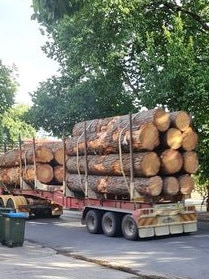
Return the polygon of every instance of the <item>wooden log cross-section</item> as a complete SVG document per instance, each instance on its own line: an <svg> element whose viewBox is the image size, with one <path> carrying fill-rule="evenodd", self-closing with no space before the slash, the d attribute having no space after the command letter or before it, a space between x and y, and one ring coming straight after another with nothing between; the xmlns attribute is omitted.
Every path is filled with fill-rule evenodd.
<svg viewBox="0 0 209 279"><path fill-rule="evenodd" d="M99 155L87 155L87 166L88 174L105 175L111 176L112 175L130 175L131 162L130 161L130 156L128 153L124 153L119 156L119 154ZM154 152L141 152L133 154L133 168L135 176L142 176L148 177L157 175L160 169L160 160L158 155ZM66 164L67 171L70 173L80 173L84 174L85 172L86 160L85 156L70 156L67 161Z"/></svg>

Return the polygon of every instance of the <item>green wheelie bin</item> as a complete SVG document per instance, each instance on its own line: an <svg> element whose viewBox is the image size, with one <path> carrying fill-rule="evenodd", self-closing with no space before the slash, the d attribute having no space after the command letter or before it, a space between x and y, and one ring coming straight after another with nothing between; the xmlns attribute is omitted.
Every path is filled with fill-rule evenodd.
<svg viewBox="0 0 209 279"><path fill-rule="evenodd" d="M4 233L4 238L2 244L6 245L9 247L19 246L23 246L25 233L25 222L28 216L27 214L23 213L16 213L10 212L12 213L3 213Z"/></svg>
<svg viewBox="0 0 209 279"><path fill-rule="evenodd" d="M0 243L2 243L4 239L4 218L3 214L5 213L9 213L15 210L11 208L6 208L0 207Z"/></svg>

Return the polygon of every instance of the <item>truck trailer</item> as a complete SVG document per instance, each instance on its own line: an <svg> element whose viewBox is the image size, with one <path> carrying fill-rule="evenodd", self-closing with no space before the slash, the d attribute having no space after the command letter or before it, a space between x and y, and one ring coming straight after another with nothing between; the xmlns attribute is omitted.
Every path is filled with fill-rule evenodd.
<svg viewBox="0 0 209 279"><path fill-rule="evenodd" d="M125 239L131 240L135 239L195 232L197 228L197 218L195 206L185 205L185 199L189 197L194 187L192 177L196 170L198 162L195 150L196 144L196 134L191 127L190 117L184 112L168 113L161 109L155 109L147 112L83 122L76 124L72 136L57 142L39 142L34 139L29 143L24 143L20 140L18 147L0 154L0 207L12 208L17 212L27 212L29 218L33 216L40 217L61 217L63 209L78 210L82 212L81 222L87 227L88 232L93 234L102 233L109 237L123 235ZM55 161L54 157L42 162L40 158L45 156L49 149L61 154L60 165ZM51 167L54 175L58 169L59 179L50 178L49 182L45 180ZM183 143L188 133L190 138Z"/></svg>

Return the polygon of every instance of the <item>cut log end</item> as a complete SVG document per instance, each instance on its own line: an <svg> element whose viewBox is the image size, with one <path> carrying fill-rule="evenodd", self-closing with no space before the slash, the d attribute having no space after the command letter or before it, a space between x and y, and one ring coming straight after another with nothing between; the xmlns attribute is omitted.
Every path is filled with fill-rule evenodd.
<svg viewBox="0 0 209 279"><path fill-rule="evenodd" d="M155 152L149 152L144 157L141 164L141 167L143 171L144 176L149 177L154 176L159 172L161 164L160 160L158 156Z"/></svg>
<svg viewBox="0 0 209 279"><path fill-rule="evenodd" d="M166 133L165 137L166 145L170 148L175 149L179 149L181 147L183 138L182 135L181 131L175 128L170 128Z"/></svg>
<svg viewBox="0 0 209 279"><path fill-rule="evenodd" d="M192 177L189 175L183 175L179 177L180 191L183 195L190 195L192 192L194 188L194 181L193 177Z"/></svg>
<svg viewBox="0 0 209 279"><path fill-rule="evenodd" d="M184 131L190 126L191 122L191 118L188 113L187 113L184 111L180 111L176 112L170 113L171 125L172 126L180 130L180 131Z"/></svg>
<svg viewBox="0 0 209 279"><path fill-rule="evenodd" d="M157 109L154 116L154 124L155 124L159 131L163 132L167 130L169 128L170 124L170 120L169 113L165 111L162 109Z"/></svg>
<svg viewBox="0 0 209 279"><path fill-rule="evenodd" d="M190 127L188 128L183 132L183 136L182 147L185 151L191 151L195 149L197 145L198 140L198 136L196 132Z"/></svg>
<svg viewBox="0 0 209 279"><path fill-rule="evenodd" d="M163 179L163 194L170 196L176 196L174 195L178 194L180 187L179 182L177 178L172 176L173 177L167 177Z"/></svg>
<svg viewBox="0 0 209 279"><path fill-rule="evenodd" d="M195 151L188 151L183 154L183 171L189 174L193 174L196 173L197 170L199 165L199 162L197 154Z"/></svg>
<svg viewBox="0 0 209 279"><path fill-rule="evenodd" d="M161 155L161 161L162 165L161 172L164 174L174 174L180 171L182 167L183 163L183 158L181 154L178 150L168 149L164 151L163 151Z"/></svg>

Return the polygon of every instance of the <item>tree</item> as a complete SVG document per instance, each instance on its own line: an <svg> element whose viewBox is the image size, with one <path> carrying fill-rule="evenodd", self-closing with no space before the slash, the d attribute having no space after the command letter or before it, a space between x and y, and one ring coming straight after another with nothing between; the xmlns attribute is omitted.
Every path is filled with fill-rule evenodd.
<svg viewBox="0 0 209 279"><path fill-rule="evenodd" d="M8 67L3 64L1 60L0 61L0 120L5 110L6 110L14 104L14 100L16 88L17 88L17 83L14 76L14 71L15 71L14 67L12 68Z"/></svg>
<svg viewBox="0 0 209 279"><path fill-rule="evenodd" d="M199 176L205 182L209 181L209 176L207 168L209 160L208 143L209 111L209 56L208 52L209 40L209 24L208 1L194 0L185 1L147 0L141 1L135 0L131 1L121 0L116 1L108 0L81 1L77 0L64 0L61 5L56 0L33 0L35 11L34 16L43 26L53 40L47 43L44 50L47 55L57 60L62 67L62 74L66 73L74 85L80 85L84 79L100 81L97 88L101 89L104 83L100 82L107 77L105 73L109 73L108 79L113 88L117 88L119 80L125 94L132 97L133 104L137 103L138 107L143 106L150 107L161 106L172 110L185 110L192 114L195 127L199 134L199 146L198 150L201 164ZM99 79L103 73L103 79ZM117 73L116 77L113 73Z"/></svg>
<svg viewBox="0 0 209 279"><path fill-rule="evenodd" d="M2 150L3 144L7 149L19 144L19 138L21 135L21 139L30 139L34 136L36 132L34 128L30 125L25 122L24 123L23 117L25 113L29 110L29 106L23 105L17 105L15 106L10 108L3 114L1 127L3 136L1 143L2 144L1 148Z"/></svg>

